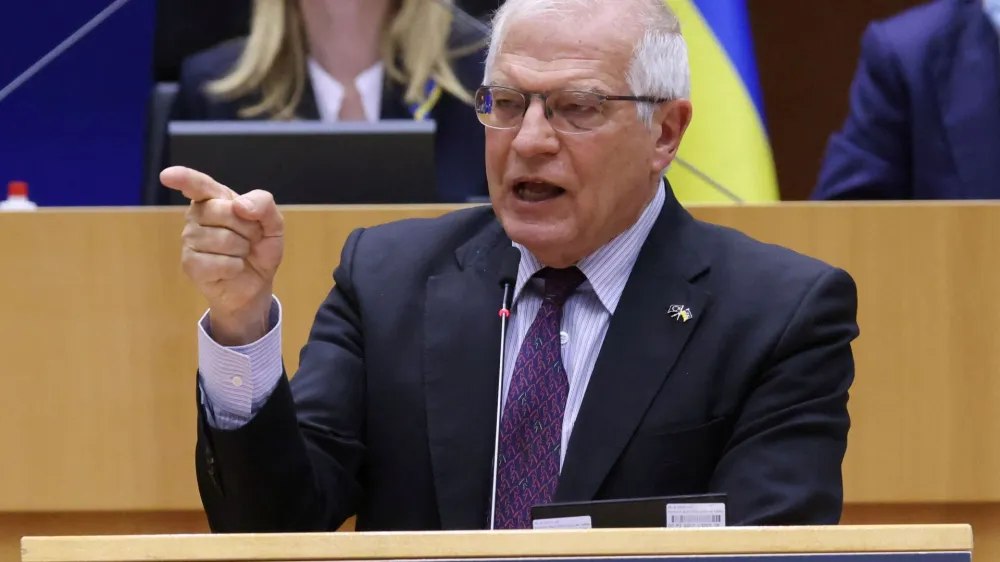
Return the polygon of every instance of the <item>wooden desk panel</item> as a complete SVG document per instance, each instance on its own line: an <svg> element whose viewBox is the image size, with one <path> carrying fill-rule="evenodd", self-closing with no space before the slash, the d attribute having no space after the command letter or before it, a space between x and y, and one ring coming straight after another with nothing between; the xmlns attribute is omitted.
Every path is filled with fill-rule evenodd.
<svg viewBox="0 0 1000 562"><path fill-rule="evenodd" d="M442 532L252 534L71 537L28 537L21 543L24 562L128 561L143 560L177 561L274 561L278 560L319 561L402 560L534 560L580 558L619 560L623 557L655 557L662 561L716 555L750 555L747 559L763 555L843 554L854 558L860 553L967 553L950 559L966 559L973 548L973 533L969 525L932 525L892 526L869 526L757 527L706 529L595 529L584 532L577 530L458 531Z"/></svg>
<svg viewBox="0 0 1000 562"><path fill-rule="evenodd" d="M0 452L0 512L199 510L193 472L196 347L195 324L205 305L178 267L182 210L48 210L30 214L0 215L0 294L5 295L0 335L5 392L0 395ZM1000 416L994 415L1000 399L1000 339L998 335L1000 271L995 255L1000 245L1000 204L979 205L867 204L782 204L777 206L697 208L692 211L702 219L735 227L763 240L782 244L847 269L859 283L862 335L855 346L858 377L850 403L854 422L845 470L847 499L852 503L1000 501ZM432 207L287 209L287 250L276 289L285 307L284 353L289 370L294 368L317 306L327 293L343 241L352 229L405 217L438 215L445 209Z"/></svg>

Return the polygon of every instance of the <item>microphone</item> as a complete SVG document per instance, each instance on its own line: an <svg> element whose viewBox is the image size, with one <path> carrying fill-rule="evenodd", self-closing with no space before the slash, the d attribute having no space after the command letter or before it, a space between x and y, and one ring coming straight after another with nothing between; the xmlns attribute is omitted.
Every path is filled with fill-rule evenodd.
<svg viewBox="0 0 1000 562"><path fill-rule="evenodd" d="M504 288L503 296L499 312L501 327L498 384L495 423L495 436L492 472L489 521L491 530L495 529L498 460L503 398L504 363L505 353L505 341L507 321L510 316L510 308L516 282L521 255L520 251L515 246L510 246L505 251L501 259L500 276L500 285Z"/></svg>
<svg viewBox="0 0 1000 562"><path fill-rule="evenodd" d="M438 5L450 11L454 19L453 31L457 37L465 38L466 48L470 43L474 44L488 41L491 34L490 26L471 15L460 7L456 6L454 0L432 0ZM674 161L679 165L689 171L716 191L735 203L740 204L745 203L740 197L694 165L679 156L675 156ZM469 36L476 39L468 39Z"/></svg>
<svg viewBox="0 0 1000 562"><path fill-rule="evenodd" d="M691 172L718 192L722 194L734 202L740 204L745 203L741 198L702 171L692 164L677 156L673 160Z"/></svg>
<svg viewBox="0 0 1000 562"><path fill-rule="evenodd" d="M0 90L0 102L7 97L40 72L52 62L87 36L96 28L102 24L121 8L125 6L131 0L115 0L47 53Z"/></svg>
<svg viewBox="0 0 1000 562"><path fill-rule="evenodd" d="M481 43L490 39L491 29L490 25L478 19L456 5L454 0L432 0L438 5L444 8L450 12L454 19L453 31L459 33L459 38L463 35L470 35L474 38L471 43Z"/></svg>

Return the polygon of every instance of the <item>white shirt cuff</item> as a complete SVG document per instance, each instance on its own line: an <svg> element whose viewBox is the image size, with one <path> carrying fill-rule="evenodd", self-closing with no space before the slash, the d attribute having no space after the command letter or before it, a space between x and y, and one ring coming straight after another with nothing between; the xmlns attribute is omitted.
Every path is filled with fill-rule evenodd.
<svg viewBox="0 0 1000 562"><path fill-rule="evenodd" d="M212 340L208 310L198 322L199 369L202 392L210 424L220 429L235 429L249 422L258 409L267 401L283 374L281 330L282 312L280 302L273 296L269 317L269 332L256 342L243 346L225 347Z"/></svg>

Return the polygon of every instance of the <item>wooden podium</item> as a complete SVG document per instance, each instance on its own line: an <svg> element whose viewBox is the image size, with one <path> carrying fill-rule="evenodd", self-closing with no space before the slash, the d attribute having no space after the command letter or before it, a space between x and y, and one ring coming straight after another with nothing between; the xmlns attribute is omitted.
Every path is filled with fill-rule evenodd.
<svg viewBox="0 0 1000 562"><path fill-rule="evenodd" d="M969 525L919 525L905 526L748 527L716 529L648 529L375 533L116 536L60 537L24 537L20 556L23 562L134 562L155 560L180 562L421 560L426 561L477 562L512 560L523 562L628 560L632 562L839 562L971 562L972 531Z"/></svg>

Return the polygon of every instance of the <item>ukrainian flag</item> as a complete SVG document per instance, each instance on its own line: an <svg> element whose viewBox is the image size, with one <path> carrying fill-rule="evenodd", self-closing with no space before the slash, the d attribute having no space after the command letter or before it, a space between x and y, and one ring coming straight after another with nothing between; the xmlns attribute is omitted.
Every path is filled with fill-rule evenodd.
<svg viewBox="0 0 1000 562"><path fill-rule="evenodd" d="M665 0L679 18L688 47L691 71L691 95L693 118L677 155L748 203L780 200L772 154L762 112L761 95L749 26L747 0ZM716 190L705 180L675 161L666 175L681 202L732 202L730 198Z"/></svg>

